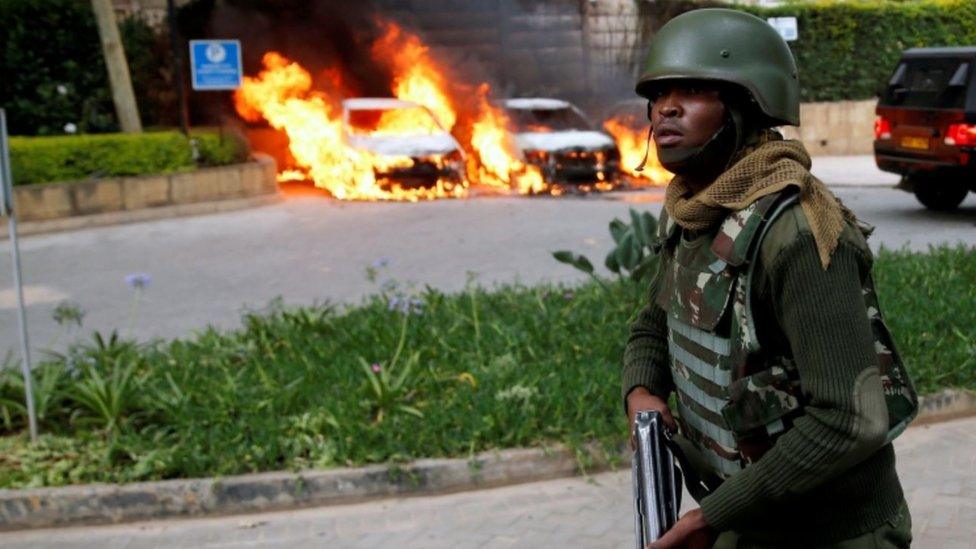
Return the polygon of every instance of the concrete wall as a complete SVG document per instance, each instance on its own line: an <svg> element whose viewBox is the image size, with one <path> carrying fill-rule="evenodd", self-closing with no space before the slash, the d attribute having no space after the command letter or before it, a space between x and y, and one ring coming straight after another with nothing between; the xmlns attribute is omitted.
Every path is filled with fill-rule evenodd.
<svg viewBox="0 0 976 549"><path fill-rule="evenodd" d="M639 3L632 0L597 0L592 2L588 0L582 4L585 11L583 24L589 52L590 74L591 81L597 87L608 79L617 79L635 76L635 69L640 62L642 30L643 24Z"/></svg>
<svg viewBox="0 0 976 549"><path fill-rule="evenodd" d="M588 94L590 79L587 72L588 53L583 30L583 11L579 0L377 0L375 4L383 15L420 31L424 40L471 78L486 80L497 86L501 95L556 95L576 101Z"/></svg>
<svg viewBox="0 0 976 549"><path fill-rule="evenodd" d="M814 103L801 103L801 126L783 128L785 136L792 139L801 139L811 155L860 155L873 153L873 128L875 113L876 99L869 100Z"/></svg>
<svg viewBox="0 0 976 549"><path fill-rule="evenodd" d="M275 161L264 155L258 155L256 161L228 166L200 169L189 172L170 174L97 179L79 181L18 186L14 188L15 209L21 221L38 221L166 206L179 205L273 194L277 192Z"/></svg>

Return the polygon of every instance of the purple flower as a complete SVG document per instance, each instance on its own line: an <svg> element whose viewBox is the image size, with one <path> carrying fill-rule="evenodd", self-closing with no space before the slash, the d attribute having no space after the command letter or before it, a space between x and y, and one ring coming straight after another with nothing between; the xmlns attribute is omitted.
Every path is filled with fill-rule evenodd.
<svg viewBox="0 0 976 549"><path fill-rule="evenodd" d="M376 269L387 267L390 263L390 259L386 257L382 257L372 262L372 268Z"/></svg>
<svg viewBox="0 0 976 549"><path fill-rule="evenodd" d="M421 315L423 312L424 304L423 300L416 298L410 298L398 296L393 296L388 298L388 311L396 311L404 315Z"/></svg>
<svg viewBox="0 0 976 549"><path fill-rule="evenodd" d="M381 371L381 367L379 363L374 363L371 365L371 369L373 373L378 373Z"/></svg>
<svg viewBox="0 0 976 549"><path fill-rule="evenodd" d="M567 291L563 293L563 298L568 301L573 299L575 294L571 291Z"/></svg>
<svg viewBox="0 0 976 549"><path fill-rule="evenodd" d="M135 290L143 289L149 286L152 280L151 276L148 273L140 272L126 275L125 280L126 285Z"/></svg>

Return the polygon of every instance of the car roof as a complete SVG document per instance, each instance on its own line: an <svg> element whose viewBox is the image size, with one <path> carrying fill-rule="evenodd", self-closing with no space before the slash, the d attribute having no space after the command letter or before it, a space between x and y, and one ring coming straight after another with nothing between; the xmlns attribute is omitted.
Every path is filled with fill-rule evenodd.
<svg viewBox="0 0 976 549"><path fill-rule="evenodd" d="M421 105L414 102L392 98L368 97L366 98L355 98L347 99L342 102L343 107L348 110L385 110L417 107Z"/></svg>
<svg viewBox="0 0 976 549"><path fill-rule="evenodd" d="M519 98L507 99L502 102L505 108L517 110L554 110L570 108L571 104L564 100L552 98L542 98L537 97L533 98Z"/></svg>
<svg viewBox="0 0 976 549"><path fill-rule="evenodd" d="M965 47L940 47L912 48L905 50L902 55L902 59L941 57L976 57L976 46L967 46Z"/></svg>

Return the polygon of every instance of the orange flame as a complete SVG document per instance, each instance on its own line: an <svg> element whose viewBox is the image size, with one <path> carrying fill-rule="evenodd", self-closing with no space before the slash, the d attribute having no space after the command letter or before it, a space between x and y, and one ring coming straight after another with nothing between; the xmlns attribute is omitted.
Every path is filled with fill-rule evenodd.
<svg viewBox="0 0 976 549"><path fill-rule="evenodd" d="M265 121L288 136L288 149L296 165L283 167L278 180L289 181L308 179L340 200L416 200L467 196L469 180L502 192L529 194L561 191L546 183L540 168L525 161L514 142L505 111L489 102L490 87L486 84L475 87L451 79L448 72L434 60L427 46L416 36L389 22L383 22L383 35L371 44L370 54L376 61L389 67L393 75L389 96L421 105L426 109L386 109L365 128L349 129L343 115L339 93L313 89L313 79L307 70L276 52L267 52L263 59L264 68L258 75L246 77L234 96L235 107L242 118L250 122ZM416 162L413 157L382 155L351 146L349 133L361 130L370 136L414 136L447 131L459 139L466 154L464 166L460 166L459 153L424 156L424 162L431 161L446 174L456 168L459 172L450 178L442 177L430 186L409 186L390 175L390 171L409 170ZM341 73L333 67L322 72L328 90L342 90ZM604 190L614 187L611 183L599 181L592 188Z"/></svg>
<svg viewBox="0 0 976 549"><path fill-rule="evenodd" d="M500 108L492 106L487 99L491 88L486 84L482 84L477 91L478 105L478 115L472 124L471 133L471 145L476 153L477 160L469 163L469 176L488 186L503 189L513 188L520 194L541 193L549 189L538 167L527 164L520 160L517 150L510 134L506 130L509 124L507 116Z"/></svg>
<svg viewBox="0 0 976 549"><path fill-rule="evenodd" d="M652 143L648 147L648 134L649 128L646 122L642 124L636 124L636 117L632 115L619 115L604 121L604 129L614 137L621 155L620 162L620 169L629 175L636 186L664 186L669 182L673 175L662 167L657 158L656 150ZM642 171L635 171L644 158L647 151L647 161Z"/></svg>
<svg viewBox="0 0 976 549"><path fill-rule="evenodd" d="M466 182L456 182L440 179L431 187L407 188L396 182L380 181L376 175L393 169L410 167L414 161L408 156L382 156L347 146L344 137L342 115L337 105L322 93L311 90L312 82L310 74L299 65L274 52L268 52L263 59L265 67L256 77L245 77L242 87L235 92L234 99L238 113L248 121L262 116L273 127L287 133L289 148L298 165L316 186L323 188L339 199L415 201L440 197L462 197L468 192ZM377 133L400 134L420 127L418 133L425 133L429 128L394 115L381 117L377 125ZM293 180L298 178L294 170L286 170L281 177Z"/></svg>
<svg viewBox="0 0 976 549"><path fill-rule="evenodd" d="M444 75L429 56L429 48L423 44L417 36L405 32L395 24L386 22L384 35L373 44L372 51L374 57L378 59L391 59L395 73L392 94L399 99L412 101L425 106L434 113L439 123L449 132L454 126L458 116L446 92L447 86Z"/></svg>

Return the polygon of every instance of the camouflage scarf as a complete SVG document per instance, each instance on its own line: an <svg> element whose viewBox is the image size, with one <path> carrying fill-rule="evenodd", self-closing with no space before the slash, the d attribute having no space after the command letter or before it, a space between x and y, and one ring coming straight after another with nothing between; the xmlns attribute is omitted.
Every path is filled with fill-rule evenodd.
<svg viewBox="0 0 976 549"><path fill-rule="evenodd" d="M706 230L721 222L730 212L743 209L761 197L778 192L791 185L799 188L801 205L812 230L823 266L826 270L846 221L855 222L855 217L822 183L809 172L811 161L801 142L794 140L785 140L776 132L767 130L762 132L757 140L734 157L731 166L707 187L697 193L679 175L674 177L666 189L665 207L670 217L683 228L694 231Z"/></svg>

